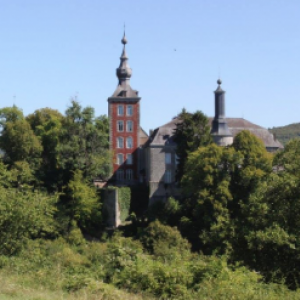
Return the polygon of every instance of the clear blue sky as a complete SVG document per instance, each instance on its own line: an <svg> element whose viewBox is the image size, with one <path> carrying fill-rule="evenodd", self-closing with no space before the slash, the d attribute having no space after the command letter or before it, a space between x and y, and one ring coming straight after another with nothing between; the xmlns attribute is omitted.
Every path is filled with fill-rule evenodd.
<svg viewBox="0 0 300 300"><path fill-rule="evenodd" d="M128 41L127 50L130 65L133 70L131 85L141 93L141 124L147 131L167 122L184 107L189 111L201 110L210 117L214 114L213 93L217 86L216 81L220 75L223 82L222 86L226 92L226 116L231 117L243 117L264 127L280 126L300 121L299 65L300 61L300 0L105 0L0 0L0 107L15 105L23 109L26 115L39 108L50 107L64 112L70 102L70 98L76 96L82 105L94 107L97 115L107 114L107 99L113 92L117 84L115 70L118 66L122 47L121 42L124 21Z"/></svg>

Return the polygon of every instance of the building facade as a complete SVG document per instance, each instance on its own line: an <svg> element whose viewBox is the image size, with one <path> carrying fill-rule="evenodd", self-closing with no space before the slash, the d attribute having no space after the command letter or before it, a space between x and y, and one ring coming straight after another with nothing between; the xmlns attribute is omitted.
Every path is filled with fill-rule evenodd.
<svg viewBox="0 0 300 300"><path fill-rule="evenodd" d="M176 144L174 140L175 128L180 121L177 117L152 131L149 136L145 132L140 125L140 98L137 91L133 90L130 86L130 80L132 72L128 64L128 60L125 47L127 40L125 34L122 40L123 48L120 64L116 71L119 82L117 87L112 96L108 98L108 105L110 128L110 146L113 153L113 182L117 185L129 185L141 183L149 186L149 205L158 200L164 200L171 196L179 196L180 192L175 181L175 176L177 163L176 150ZM211 126L211 132L214 142L221 146L227 146L232 144L234 138L241 130L247 130L262 140L267 150L272 152L283 148L282 144L266 129L249 121L242 118L225 118L225 92L221 87L221 80L217 80L218 86L215 92L215 116L209 119Z"/></svg>

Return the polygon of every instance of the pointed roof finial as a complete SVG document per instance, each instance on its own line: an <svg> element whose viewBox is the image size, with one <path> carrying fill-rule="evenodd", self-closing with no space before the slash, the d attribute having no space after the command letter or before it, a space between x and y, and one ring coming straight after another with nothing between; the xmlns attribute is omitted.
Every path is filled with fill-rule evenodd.
<svg viewBox="0 0 300 300"><path fill-rule="evenodd" d="M217 80L217 84L220 85L222 84L222 82L220 78Z"/></svg>
<svg viewBox="0 0 300 300"><path fill-rule="evenodd" d="M121 41L124 46L127 44L127 40L125 34L125 22L124 25L124 33L123 37Z"/></svg>

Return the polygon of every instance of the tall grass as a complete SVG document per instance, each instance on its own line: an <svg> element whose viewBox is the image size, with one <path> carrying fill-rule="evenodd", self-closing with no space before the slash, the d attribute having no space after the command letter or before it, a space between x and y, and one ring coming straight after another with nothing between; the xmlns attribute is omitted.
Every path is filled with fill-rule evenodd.
<svg viewBox="0 0 300 300"><path fill-rule="evenodd" d="M60 239L53 241L38 240L30 242L28 246L19 255L10 257L0 255L0 300L86 300L126 300L183 299L224 300L235 299L255 300L300 299L300 292L288 290L284 285L261 283L261 276L242 267L230 268L224 259L215 257L205 257L200 255L188 254L180 260L178 256L173 258L169 255L167 259L157 258L144 252L139 243L127 238L117 237L105 243L84 243L80 245L71 245Z"/></svg>

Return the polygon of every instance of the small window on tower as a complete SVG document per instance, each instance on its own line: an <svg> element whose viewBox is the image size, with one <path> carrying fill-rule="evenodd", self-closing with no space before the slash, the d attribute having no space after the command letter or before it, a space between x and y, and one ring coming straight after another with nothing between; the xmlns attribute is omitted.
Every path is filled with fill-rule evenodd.
<svg viewBox="0 0 300 300"><path fill-rule="evenodd" d="M118 116L123 116L124 114L124 106L122 105L118 105L118 113L117 111Z"/></svg>
<svg viewBox="0 0 300 300"><path fill-rule="evenodd" d="M128 165L132 165L133 163L133 161L132 154L127 154L127 155L126 159L127 157L126 164Z"/></svg>
<svg viewBox="0 0 300 300"><path fill-rule="evenodd" d="M117 176L117 180L123 180L124 178L124 170L117 170L116 174Z"/></svg>
<svg viewBox="0 0 300 300"><path fill-rule="evenodd" d="M126 131L128 132L132 132L133 130L133 122L131 120L127 120L129 121L126 121Z"/></svg>
<svg viewBox="0 0 300 300"><path fill-rule="evenodd" d="M132 180L133 178L133 171L131 169L127 169L126 172L126 179L128 180Z"/></svg>
<svg viewBox="0 0 300 300"><path fill-rule="evenodd" d="M127 109L126 114L128 116L132 116L133 113L133 109L132 105L127 105Z"/></svg>
<svg viewBox="0 0 300 300"><path fill-rule="evenodd" d="M123 148L124 146L124 139L122 137L118 137L117 140L117 148Z"/></svg>
<svg viewBox="0 0 300 300"><path fill-rule="evenodd" d="M118 120L117 123L117 131L121 132L124 131L124 122L120 120Z"/></svg>
<svg viewBox="0 0 300 300"><path fill-rule="evenodd" d="M122 165L124 162L124 158L123 154L117 154L117 163L118 165Z"/></svg>
<svg viewBox="0 0 300 300"><path fill-rule="evenodd" d="M132 137L127 137L126 142L126 148L130 149L133 148L133 142Z"/></svg>

